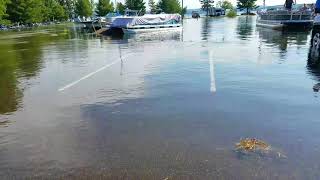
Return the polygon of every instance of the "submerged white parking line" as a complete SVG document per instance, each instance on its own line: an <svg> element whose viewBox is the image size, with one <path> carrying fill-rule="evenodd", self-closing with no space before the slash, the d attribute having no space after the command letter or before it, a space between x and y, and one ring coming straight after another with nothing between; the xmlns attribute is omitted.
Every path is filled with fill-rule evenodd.
<svg viewBox="0 0 320 180"><path fill-rule="evenodd" d="M210 91L214 93L216 92L216 86L215 75L215 71L213 57L213 51L211 50L209 50L209 56L210 72L210 81L211 79L210 87Z"/></svg>
<svg viewBox="0 0 320 180"><path fill-rule="evenodd" d="M112 66L113 65L121 61L131 55L133 54L131 53L126 55L122 57L121 57L117 60L113 61L113 62L102 67L95 71L90 73L75 81L57 90L59 91L60 91L60 92L65 90L77 84L83 80L87 79L88 78L105 69Z"/></svg>

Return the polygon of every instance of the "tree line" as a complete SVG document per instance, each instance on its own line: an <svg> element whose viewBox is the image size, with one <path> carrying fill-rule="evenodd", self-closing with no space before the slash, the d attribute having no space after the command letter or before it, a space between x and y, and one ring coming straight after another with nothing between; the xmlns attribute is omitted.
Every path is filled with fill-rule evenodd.
<svg viewBox="0 0 320 180"><path fill-rule="evenodd" d="M68 19L72 15L73 1L69 0L0 0L0 23L4 24L17 23L26 24L40 22L56 21L60 21Z"/></svg>
<svg viewBox="0 0 320 180"><path fill-rule="evenodd" d="M125 3L118 2L114 7L114 4L108 0L99 0L96 6L96 11L94 12L100 16L105 16L107 13L112 12L117 12L121 14L124 14L125 9L135 10L139 10L141 15L146 13L146 5L144 1L145 0L125 0ZM184 14L186 10L186 7L182 8L182 7L179 0L159 0L156 4L154 0L149 0L148 3L149 8L151 14L155 14L160 12L169 13L175 13Z"/></svg>
<svg viewBox="0 0 320 180"><path fill-rule="evenodd" d="M140 10L142 14L146 12L146 6L144 0L125 0L124 4L120 2L115 5L109 0L100 0L96 3L93 2L93 0L0 0L0 24L6 24L17 23L24 24L44 22L59 21L64 21L78 16L83 17L91 17L94 13L99 16L104 16L111 12L118 12L121 14L123 14L126 8L133 10ZM161 0L156 4L154 0L150 0L148 4L150 8L151 13L156 13L161 10L162 12L169 13L182 13L186 9L181 7L179 0Z"/></svg>
<svg viewBox="0 0 320 180"><path fill-rule="evenodd" d="M257 8L256 3L257 0L237 0L237 8L241 10L246 10L246 14L250 14L250 9L252 9ZM217 7L219 7L225 9L229 9L235 17L236 15L236 10L233 6L231 2L227 0L221 0L216 3ZM201 6L202 10L203 10L207 12L207 17L208 15L209 9L214 7L214 0L202 0L201 2L202 8Z"/></svg>

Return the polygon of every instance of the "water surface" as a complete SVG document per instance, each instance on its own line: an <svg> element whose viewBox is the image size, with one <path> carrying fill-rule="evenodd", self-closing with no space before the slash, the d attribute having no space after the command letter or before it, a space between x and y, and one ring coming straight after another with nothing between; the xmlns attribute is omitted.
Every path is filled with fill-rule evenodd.
<svg viewBox="0 0 320 180"><path fill-rule="evenodd" d="M255 17L242 17L233 19L219 18L185 19L183 33L135 35L121 38L99 37L79 31L77 28L60 26L27 32L0 32L0 176L5 179L44 178L58 177L63 178L151 179L318 179L320 175L320 129L319 110L320 104L319 93L313 91L312 87L320 81L320 67L308 63L310 32L280 32L255 27ZM240 156L234 150L234 144L244 137L256 137L270 143L276 150L285 154L287 158L247 156Z"/></svg>

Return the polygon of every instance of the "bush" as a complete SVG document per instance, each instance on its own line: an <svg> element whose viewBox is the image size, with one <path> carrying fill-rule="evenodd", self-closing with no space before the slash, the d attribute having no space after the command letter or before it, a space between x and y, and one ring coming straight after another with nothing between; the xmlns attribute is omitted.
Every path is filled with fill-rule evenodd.
<svg viewBox="0 0 320 180"><path fill-rule="evenodd" d="M227 17L232 18L237 16L237 12L236 9L230 9L228 13L227 12Z"/></svg>

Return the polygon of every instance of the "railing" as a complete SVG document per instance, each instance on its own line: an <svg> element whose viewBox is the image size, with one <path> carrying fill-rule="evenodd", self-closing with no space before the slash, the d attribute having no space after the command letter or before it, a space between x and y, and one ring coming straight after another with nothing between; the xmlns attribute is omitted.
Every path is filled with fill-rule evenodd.
<svg viewBox="0 0 320 180"><path fill-rule="evenodd" d="M308 17L310 16L309 20L310 18L311 20L312 14L307 14L304 12L300 12L298 13L299 17L299 20L302 20L302 16L303 14ZM291 11L290 16L290 20L293 20L294 13L295 12ZM295 15L297 15L296 13ZM306 20L305 18L304 20Z"/></svg>
<svg viewBox="0 0 320 180"><path fill-rule="evenodd" d="M285 12L279 13L274 12L260 13L259 15L261 20L291 20L289 21L298 20L312 20L313 18L313 16L311 12L301 11L290 11L292 12L283 13Z"/></svg>

